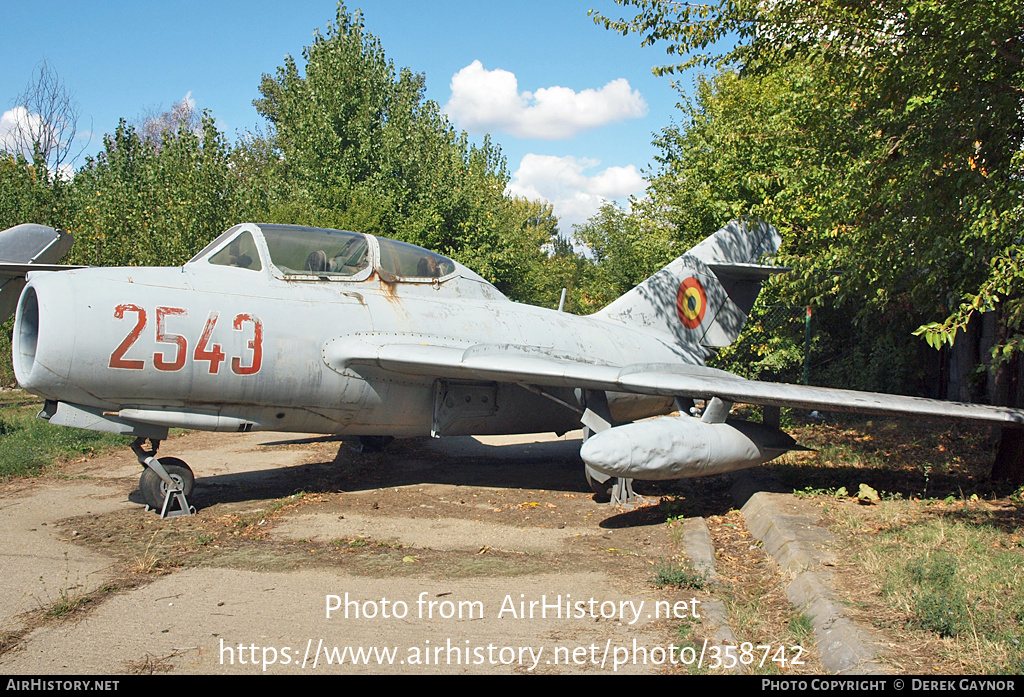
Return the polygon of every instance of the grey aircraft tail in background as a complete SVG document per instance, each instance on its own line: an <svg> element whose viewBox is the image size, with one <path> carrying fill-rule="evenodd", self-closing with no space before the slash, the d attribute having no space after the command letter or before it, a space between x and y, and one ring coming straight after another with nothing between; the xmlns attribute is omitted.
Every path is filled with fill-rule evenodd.
<svg viewBox="0 0 1024 697"><path fill-rule="evenodd" d="M41 226L19 226L0 234L0 254L5 239L26 241L26 250L0 265L0 274L18 281L30 274L19 299L12 343L13 368L22 387L46 400L41 416L53 424L129 434L143 471L139 489L149 505L167 515L188 513L194 477L188 464L155 454L170 427L218 431L267 430L351 435L372 447L393 437L565 432L585 425L582 455L588 480L597 493L623 502L632 496L631 478L658 480L700 476L755 466L800 447L778 427L778 406L1024 425L1024 410L749 380L703 365L712 348L730 345L739 335L765 278L784 269L759 263L781 244L777 231L765 223L736 219L596 314L584 317L513 302L469 268L423 248L366 234L297 226L246 223L230 228L183 266L172 268L56 268L66 235ZM765 407L762 424L728 418L734 402Z"/></svg>
<svg viewBox="0 0 1024 697"><path fill-rule="evenodd" d="M70 251L73 241L71 234L54 228L36 224L22 224L0 232L0 322L5 322L14 312L21 292L25 285L25 274L30 270L50 270L72 268L63 266L53 266Z"/></svg>

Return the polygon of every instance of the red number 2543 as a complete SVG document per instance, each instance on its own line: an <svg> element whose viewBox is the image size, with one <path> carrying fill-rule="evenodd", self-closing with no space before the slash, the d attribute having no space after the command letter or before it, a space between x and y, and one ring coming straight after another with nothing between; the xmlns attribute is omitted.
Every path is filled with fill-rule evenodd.
<svg viewBox="0 0 1024 697"><path fill-rule="evenodd" d="M188 340L183 336L166 331L166 321L168 317L189 315L187 309L157 306L156 311L156 342L169 345L165 352L153 352L153 365L158 371L179 371L184 367L188 354ZM253 375L261 369L262 363L263 326L260 319L250 314L237 314L231 324L234 331L251 333L251 338L246 345L250 355L232 357L230 363L232 372L239 375ZM141 370L145 367L145 360L125 358L125 354L140 338L147 325L147 313L145 309L133 304L116 305L114 312L115 319L124 320L126 313L135 313L136 324L110 356L109 367L122 369ZM209 374L217 374L226 357L220 344L211 344L212 335L219 317L219 311L210 311L204 328L192 354L193 361L209 362Z"/></svg>

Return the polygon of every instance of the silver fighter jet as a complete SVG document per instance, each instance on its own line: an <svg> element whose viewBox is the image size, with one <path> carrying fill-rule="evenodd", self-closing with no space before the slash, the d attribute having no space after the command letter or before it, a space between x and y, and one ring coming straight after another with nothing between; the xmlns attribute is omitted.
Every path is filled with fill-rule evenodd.
<svg viewBox="0 0 1024 697"><path fill-rule="evenodd" d="M752 221L733 221L599 312L587 317L512 302L476 273L446 257L410 244L353 232L273 224L239 224L224 233L183 266L174 268L67 268L33 265L30 251L0 266L9 279L29 271L17 308L13 339L13 365L21 387L47 400L41 416L54 424L134 435L134 450L144 468L139 487L146 502L163 515L186 514L195 477L184 461L155 454L170 427L217 431L267 430L352 435L372 448L392 437L564 432L585 425L582 455L594 491L623 502L632 496L630 481L692 477L752 467L800 446L778 428L778 407L935 417L1024 425L1024 411L890 395L752 381L703 365L710 348L726 346L738 337L765 277L782 269L758 263L777 251L781 238L772 226ZM766 418L759 424L728 418L733 403L764 405Z"/></svg>

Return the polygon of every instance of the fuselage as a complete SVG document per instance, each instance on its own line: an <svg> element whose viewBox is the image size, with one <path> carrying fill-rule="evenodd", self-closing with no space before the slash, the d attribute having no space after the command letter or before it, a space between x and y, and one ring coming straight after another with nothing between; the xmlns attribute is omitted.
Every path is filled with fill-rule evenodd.
<svg viewBox="0 0 1024 697"><path fill-rule="evenodd" d="M79 405L147 423L217 430L263 430L405 436L430 434L559 432L578 427L580 414L558 403L578 401L571 390L549 390L547 397L518 384L458 384L441 386L433 379L333 367L325 356L325 346L340 338L365 335L379 342L415 342L463 349L486 343L534 348L563 359L606 365L702 362L659 333L644 333L619 322L579 316L512 302L482 278L458 264L425 252L418 277L399 276L377 239L365 235L367 249L351 269L332 273L308 268L285 273L276 263L260 227L249 224L233 228L184 266L171 268L93 268L31 275L18 307L14 339L14 368L22 387L51 401ZM613 416L624 421L669 411L670 399L624 394L612 400ZM438 399L445 397L485 401L438 428ZM242 233L253 248L247 256L227 247ZM447 263L438 272L435 257ZM417 249L404 244L402 254Z"/></svg>

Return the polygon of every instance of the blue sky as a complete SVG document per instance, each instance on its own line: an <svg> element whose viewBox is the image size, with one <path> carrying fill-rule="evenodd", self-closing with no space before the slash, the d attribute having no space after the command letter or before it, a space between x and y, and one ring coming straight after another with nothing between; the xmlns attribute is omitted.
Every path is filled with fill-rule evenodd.
<svg viewBox="0 0 1024 697"><path fill-rule="evenodd" d="M586 15L591 6L619 17L622 9L609 0L521 0L499 3L482 0L367 0L346 3L349 11L362 8L367 29L378 36L390 60L427 76L427 96L443 106L455 124L478 138L488 131L508 160L513 192L554 202L566 231L593 212L602 197L622 201L643 191L642 173L653 165L652 135L674 119L679 96L667 78L653 77L651 67L666 61L661 48L640 48L638 36L623 37L595 25ZM336 17L335 0L296 0L278 3L225 0L161 2L74 2L1 0L0 9L4 29L3 69L0 73L0 110L10 123L16 98L44 57L56 69L81 106L80 131L93 131L86 155L100 150L103 134L113 132L119 118L136 119L145 109L168 108L188 95L198 109L209 109L230 139L264 124L252 105L262 73L273 73L288 53L299 58L315 32Z"/></svg>

